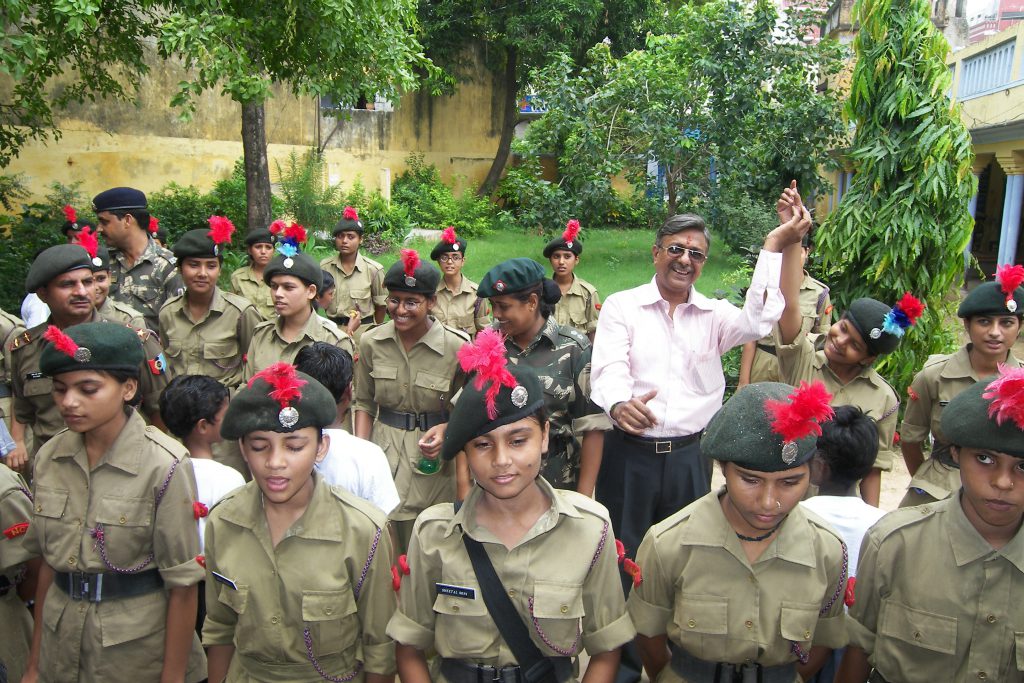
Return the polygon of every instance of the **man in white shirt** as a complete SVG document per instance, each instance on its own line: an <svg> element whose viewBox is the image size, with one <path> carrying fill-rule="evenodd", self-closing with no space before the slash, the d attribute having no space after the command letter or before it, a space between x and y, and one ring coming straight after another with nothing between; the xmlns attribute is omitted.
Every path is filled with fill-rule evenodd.
<svg viewBox="0 0 1024 683"><path fill-rule="evenodd" d="M331 392L337 404L337 419L323 434L331 437L328 452L316 468L329 483L337 485L374 504L387 515L398 506L400 500L386 455L376 444L354 436L342 428L351 400L351 382L353 374L353 360L348 352L325 342L315 342L301 350L296 357L296 368L320 382Z"/></svg>

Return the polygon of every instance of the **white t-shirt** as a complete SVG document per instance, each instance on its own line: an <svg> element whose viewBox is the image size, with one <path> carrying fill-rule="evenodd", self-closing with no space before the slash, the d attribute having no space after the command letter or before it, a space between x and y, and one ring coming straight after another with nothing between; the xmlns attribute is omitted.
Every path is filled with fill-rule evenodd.
<svg viewBox="0 0 1024 683"><path fill-rule="evenodd" d="M50 311L47 305L33 292L28 294L23 300L21 307L21 317L25 324L29 329L46 321L50 315Z"/></svg>
<svg viewBox="0 0 1024 683"><path fill-rule="evenodd" d="M840 534L847 546L848 552L848 576L856 576L859 553L863 538L869 528L885 515L886 511L872 506L855 496L826 496L818 495L800 503L830 523Z"/></svg>
<svg viewBox="0 0 1024 683"><path fill-rule="evenodd" d="M330 437L330 446L325 458L315 467L330 484L339 486L374 504L386 514L390 514L399 504L400 500L386 455L376 444L359 438L340 429L325 429L323 433Z"/></svg>
<svg viewBox="0 0 1024 683"><path fill-rule="evenodd" d="M208 458L191 458L198 491L198 500L210 509L227 494L245 484L244 478L238 471L228 466ZM204 534L206 517L198 519L200 551L204 549Z"/></svg>

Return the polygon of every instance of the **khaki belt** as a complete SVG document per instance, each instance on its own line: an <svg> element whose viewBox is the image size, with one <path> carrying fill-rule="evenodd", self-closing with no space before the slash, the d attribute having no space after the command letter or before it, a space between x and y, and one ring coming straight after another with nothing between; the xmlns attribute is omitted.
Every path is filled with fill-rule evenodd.
<svg viewBox="0 0 1024 683"><path fill-rule="evenodd" d="M79 600L89 602L98 602L114 599L132 597L158 591L164 589L164 582L157 568L134 574L68 572L55 572L54 583L73 600Z"/></svg>

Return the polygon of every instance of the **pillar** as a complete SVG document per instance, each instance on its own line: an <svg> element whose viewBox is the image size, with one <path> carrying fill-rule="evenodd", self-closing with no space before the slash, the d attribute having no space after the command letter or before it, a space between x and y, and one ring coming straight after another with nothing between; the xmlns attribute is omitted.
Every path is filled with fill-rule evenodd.
<svg viewBox="0 0 1024 683"><path fill-rule="evenodd" d="M1022 203L1024 199L1024 160L1017 154L1012 152L1005 154L996 154L997 161L1007 174L1003 212L997 258L997 265L1012 265L1016 255L1019 237Z"/></svg>

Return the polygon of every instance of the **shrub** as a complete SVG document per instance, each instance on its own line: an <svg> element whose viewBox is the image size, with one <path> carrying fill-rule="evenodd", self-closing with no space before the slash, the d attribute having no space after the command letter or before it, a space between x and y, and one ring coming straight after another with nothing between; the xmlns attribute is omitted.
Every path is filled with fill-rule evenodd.
<svg viewBox="0 0 1024 683"><path fill-rule="evenodd" d="M0 251L5 257L0 260L0 305L4 310L20 316L21 302L25 295L24 284L29 267L39 251L65 241L61 229L65 219L59 209L55 212L49 204L23 204L21 216L0 216Z"/></svg>
<svg viewBox="0 0 1024 683"><path fill-rule="evenodd" d="M291 152L284 167L275 161L279 181L278 185L282 196L281 200L283 211L311 231L329 234L340 217L343 207L341 185L331 185L326 182L323 156L315 149L311 149L300 156L295 150Z"/></svg>
<svg viewBox="0 0 1024 683"><path fill-rule="evenodd" d="M742 254L756 253L769 232L777 226L777 218L773 209L754 200L743 192L719 185L699 208L709 226L735 251Z"/></svg>
<svg viewBox="0 0 1024 683"><path fill-rule="evenodd" d="M428 229L439 229L452 225L460 235L471 237L483 235L490 230L495 209L487 199L477 197L472 191L467 190L457 197L450 187L442 182L438 169L433 165L424 163L424 154L412 154L406 159L407 169L397 176L392 188L392 202L406 207L411 224Z"/></svg>

